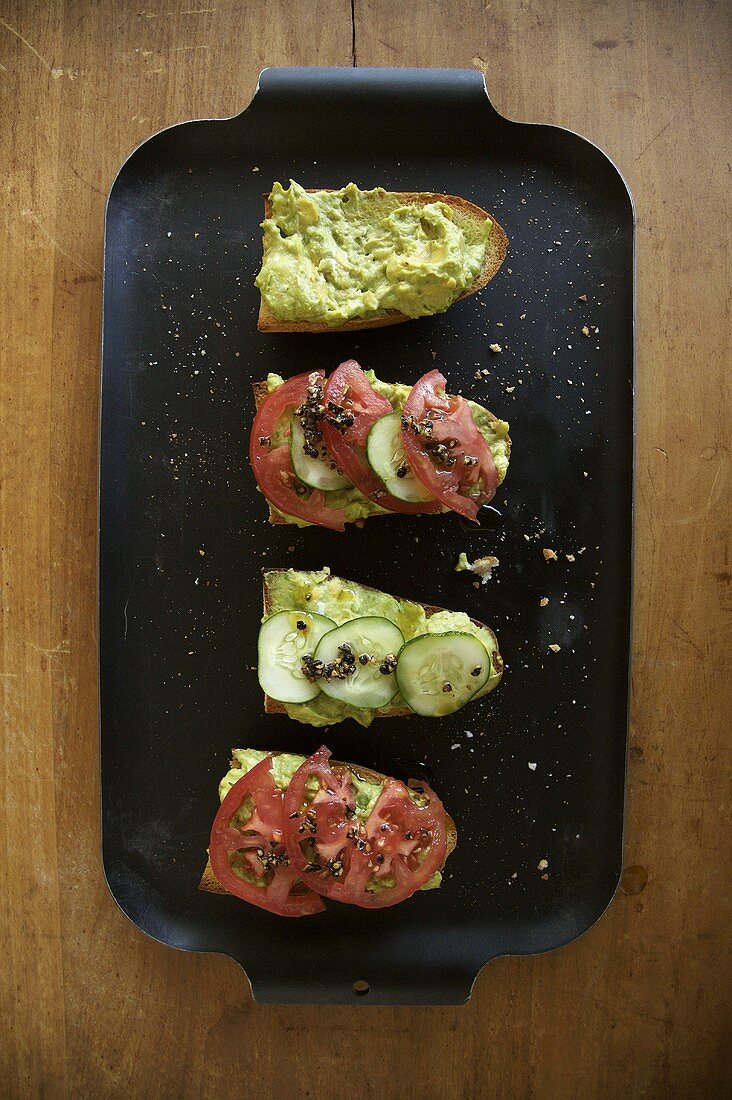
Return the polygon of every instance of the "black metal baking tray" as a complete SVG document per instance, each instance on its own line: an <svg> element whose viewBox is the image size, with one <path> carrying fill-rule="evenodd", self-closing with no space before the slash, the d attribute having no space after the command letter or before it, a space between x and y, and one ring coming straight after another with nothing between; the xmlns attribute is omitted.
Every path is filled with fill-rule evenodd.
<svg viewBox="0 0 732 1100"><path fill-rule="evenodd" d="M482 76L469 70L267 69L247 110L232 119L190 122L161 132L136 149L113 183L107 209L104 287L100 519L100 655L103 858L109 887L124 913L150 936L181 949L227 953L243 966L261 1002L354 1003L354 981L369 984L365 1003L455 1003L467 1000L479 969L498 955L543 952L575 939L597 920L612 898L621 871L631 595L634 314L634 219L631 199L620 173L597 147L565 129L509 122L491 106ZM478 399L510 422L514 448L508 479L477 530L453 516L379 518L344 534L270 526L244 454L253 411L250 384L272 370L287 374L334 366L351 355L386 379L411 381L437 365L455 390ZM234 745L312 752L324 739L337 757L403 776L423 762L457 823L460 838L442 889L376 913L331 904L323 916L297 921L279 919L236 900L197 892L220 777ZM496 214L512 240L505 266L486 290L436 317L373 331L315 336L263 335L256 331L262 192L291 176L306 186L375 185L461 194ZM254 667L262 566L322 567L401 595L465 611L495 626L507 664L504 682L492 696L446 720L387 720L365 730L348 721L324 733L263 712ZM500 557L493 581L478 590L453 568L461 549ZM557 550L558 561L546 564L542 548Z"/></svg>

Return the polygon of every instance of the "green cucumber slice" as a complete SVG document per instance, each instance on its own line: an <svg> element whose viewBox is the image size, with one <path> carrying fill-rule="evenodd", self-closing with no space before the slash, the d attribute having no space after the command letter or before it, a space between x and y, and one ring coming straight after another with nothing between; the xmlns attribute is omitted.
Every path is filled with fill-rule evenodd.
<svg viewBox="0 0 732 1100"><path fill-rule="evenodd" d="M375 616L367 616L354 619L331 631L320 639L315 656L327 666L353 667L351 673L340 677L335 674L324 675L319 684L324 694L355 707L375 709L387 705L398 691L393 669L396 662L396 655L404 644L404 638L398 627L388 619ZM380 672L387 657L391 658L388 672ZM349 647L353 659L351 663L348 657L348 650L341 647ZM361 662L360 657L368 657L368 662Z"/></svg>
<svg viewBox="0 0 732 1100"><path fill-rule="evenodd" d="M258 643L258 678L262 690L273 699L287 703L302 703L313 699L321 692L318 683L307 680L302 670L302 657L306 654L313 655L321 638L335 627L334 621L323 615L286 610L275 614L266 620L260 628Z"/></svg>
<svg viewBox="0 0 732 1100"><path fill-rule="evenodd" d="M401 414L396 412L382 417L374 423L368 434L366 447L368 462L376 474L383 482L388 492L398 499L410 502L424 502L436 499L415 475L408 463L402 440L401 421Z"/></svg>
<svg viewBox="0 0 732 1100"><path fill-rule="evenodd" d="M351 483L338 469L333 459L328 457L314 458L304 452L305 438L301 423L297 416L293 416L291 421L290 450L292 465L295 472L300 481L312 488L328 492L352 487ZM324 450L324 444L320 444L320 450Z"/></svg>
<svg viewBox="0 0 732 1100"><path fill-rule="evenodd" d="M421 635L407 642L398 655L396 678L399 690L409 707L419 715L430 717L444 716L460 709L486 684L491 672L490 656L481 642L471 634L459 632Z"/></svg>

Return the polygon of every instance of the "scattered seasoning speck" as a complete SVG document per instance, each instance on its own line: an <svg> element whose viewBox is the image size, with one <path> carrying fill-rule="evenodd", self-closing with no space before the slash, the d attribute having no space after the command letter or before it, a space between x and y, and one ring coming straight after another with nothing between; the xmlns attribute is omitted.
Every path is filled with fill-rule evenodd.
<svg viewBox="0 0 732 1100"><path fill-rule="evenodd" d="M537 763L535 762L528 762L528 768L534 772L537 768Z"/></svg>

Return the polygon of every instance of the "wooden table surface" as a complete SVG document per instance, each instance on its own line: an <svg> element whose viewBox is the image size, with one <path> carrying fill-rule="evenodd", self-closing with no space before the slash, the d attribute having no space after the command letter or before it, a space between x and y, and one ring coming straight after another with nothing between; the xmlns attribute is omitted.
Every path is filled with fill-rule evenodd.
<svg viewBox="0 0 732 1100"><path fill-rule="evenodd" d="M729 386L724 82L729 86L730 20L725 0L439 0L413 3L375 0L0 0L2 255L0 262L2 691L3 737L0 828L0 1094L15 1097L198 1097L233 1094L278 1096L580 1098L721 1096L728 1067L729 984L724 967L729 875L729 731L730 725ZM578 942L545 957L498 960L481 973L470 1005L457 1008L278 1008L254 1006L241 971L228 958L178 953L148 940L119 913L102 880L99 844L95 575L100 304L104 202L116 170L135 145L163 126L198 116L227 116L245 107L265 64L472 66L485 70L496 107L514 119L560 123L591 137L617 161L633 190L638 212L638 310L636 546L631 729L624 885L606 916Z"/></svg>

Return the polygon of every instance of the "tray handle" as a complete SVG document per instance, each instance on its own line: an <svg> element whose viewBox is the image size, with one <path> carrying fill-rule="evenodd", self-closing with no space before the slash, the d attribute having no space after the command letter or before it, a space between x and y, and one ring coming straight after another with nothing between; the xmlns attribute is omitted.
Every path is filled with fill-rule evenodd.
<svg viewBox="0 0 732 1100"><path fill-rule="evenodd" d="M255 93L247 112L270 112L279 119L283 113L302 118L303 113L320 112L331 102L342 112L344 106L358 114L361 127L366 118L368 130L387 136L397 133L402 143L412 144L410 129L415 122L429 126L432 137L438 147L450 142L456 117L465 122L466 115L478 120L482 129L492 121L497 124L505 122L491 103L483 74L474 69L444 69L353 67L273 67L262 70Z"/></svg>

